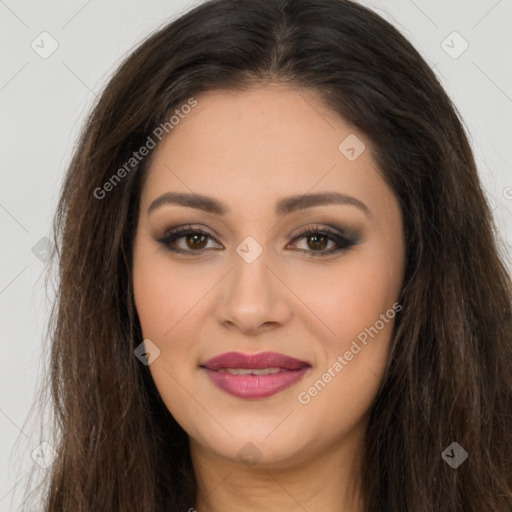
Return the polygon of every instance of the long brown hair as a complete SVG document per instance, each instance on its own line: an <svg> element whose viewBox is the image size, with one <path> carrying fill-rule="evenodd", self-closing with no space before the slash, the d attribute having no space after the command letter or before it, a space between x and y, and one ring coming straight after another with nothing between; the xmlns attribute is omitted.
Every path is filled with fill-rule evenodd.
<svg viewBox="0 0 512 512"><path fill-rule="evenodd" d="M47 471L44 511L96 512L101 510L130 512L186 511L195 504L196 483L190 459L187 435L164 406L146 367L133 354L143 339L132 297L132 245L143 178L151 157L125 165L158 127L191 98L210 89L243 90L251 85L278 82L317 93L323 103L371 139L378 168L400 202L406 236L406 270L389 361L380 389L372 405L362 467L363 491L367 512L483 512L510 512L512 508L512 284L500 254L499 241L460 117L432 70L397 29L368 9L348 0L210 0L196 7L150 36L124 61L106 87L86 123L65 178L54 223L54 240L58 262L57 296L49 325L51 367L45 384L53 407L53 437L46 439L57 449L57 458ZM455 441L469 454L467 460L454 469L442 454ZM104 187L124 165L122 179Z"/></svg>

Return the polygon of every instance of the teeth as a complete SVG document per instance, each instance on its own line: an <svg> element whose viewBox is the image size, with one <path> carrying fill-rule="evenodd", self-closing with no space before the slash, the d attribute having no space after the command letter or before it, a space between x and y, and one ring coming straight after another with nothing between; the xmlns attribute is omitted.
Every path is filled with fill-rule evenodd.
<svg viewBox="0 0 512 512"><path fill-rule="evenodd" d="M279 373L281 370L281 368L275 367L268 368L256 369L232 368L223 368L218 371L229 373L235 375L246 375L250 374L257 375L266 375Z"/></svg>

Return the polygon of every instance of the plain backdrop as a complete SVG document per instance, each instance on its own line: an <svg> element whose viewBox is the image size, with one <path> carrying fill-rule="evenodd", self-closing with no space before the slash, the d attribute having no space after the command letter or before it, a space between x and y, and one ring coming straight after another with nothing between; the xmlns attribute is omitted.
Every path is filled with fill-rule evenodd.
<svg viewBox="0 0 512 512"><path fill-rule="evenodd" d="M19 495L25 486L29 469L36 461L35 451L42 441L36 428L26 423L46 355L41 348L52 292L46 294L44 283L46 241L64 173L85 115L124 55L151 32L200 2L187 0L46 0L0 0L0 41L2 64L0 68L0 138L2 146L0 166L0 225L2 244L0 256L0 319L2 331L0 354L0 512L19 510ZM512 67L512 0L382 0L363 2L397 27L414 45L437 74L464 120L502 240L504 256L510 257L512 238ZM479 235L475 233L474 243L479 243Z"/></svg>

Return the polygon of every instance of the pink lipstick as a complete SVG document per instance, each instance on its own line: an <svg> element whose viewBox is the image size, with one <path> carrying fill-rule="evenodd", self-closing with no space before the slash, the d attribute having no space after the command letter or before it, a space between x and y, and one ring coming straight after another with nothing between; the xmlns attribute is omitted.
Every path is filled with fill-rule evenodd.
<svg viewBox="0 0 512 512"><path fill-rule="evenodd" d="M218 388L236 397L248 399L254 399L268 397L290 387L303 377L311 366L309 363L282 354L271 352L265 352L257 354L245 354L238 352L228 352L215 357L201 364L212 381Z"/></svg>

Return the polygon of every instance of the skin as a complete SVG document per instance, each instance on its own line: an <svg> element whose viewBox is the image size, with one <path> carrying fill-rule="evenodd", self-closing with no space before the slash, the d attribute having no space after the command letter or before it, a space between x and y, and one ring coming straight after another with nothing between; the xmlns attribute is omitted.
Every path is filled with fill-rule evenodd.
<svg viewBox="0 0 512 512"><path fill-rule="evenodd" d="M389 321L347 364L306 404L298 402L298 394L308 390L351 346L361 332L370 327L397 302L403 281L405 249L402 215L396 198L381 176L372 157L370 141L321 103L311 91L296 90L280 85L266 85L240 92L210 91L196 97L198 105L178 123L155 151L141 195L141 202L134 248L133 282L136 306L144 336L157 346L161 353L148 367L164 403L189 436L192 459L199 487L196 503L189 504L199 511L362 511L363 502L357 477L369 411L387 364L394 320ZM273 350L312 364L308 374L290 388L264 399L241 399L216 388L199 364L210 358L229 351L254 353ZM365 203L368 213L351 204L319 205L284 215L275 215L275 203L285 196L327 191L345 193ZM149 204L165 192L191 192L215 197L231 210L222 216L181 205L165 204L148 213ZM313 257L309 254L336 246L334 240L304 236L296 240L297 230L309 226L327 229L329 225L349 228L360 236L356 245L327 257ZM174 254L158 241L170 227L187 224L208 233L207 242L182 236L175 243L189 254ZM367 148L352 162L337 148L349 134L355 134ZM264 251L250 264L235 251L248 235L254 238ZM258 449L252 463L242 462L237 455L250 442Z"/></svg>

